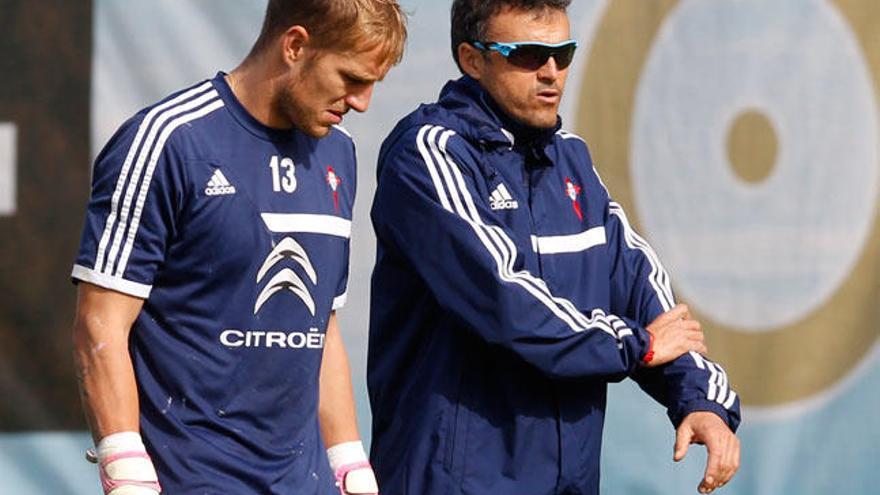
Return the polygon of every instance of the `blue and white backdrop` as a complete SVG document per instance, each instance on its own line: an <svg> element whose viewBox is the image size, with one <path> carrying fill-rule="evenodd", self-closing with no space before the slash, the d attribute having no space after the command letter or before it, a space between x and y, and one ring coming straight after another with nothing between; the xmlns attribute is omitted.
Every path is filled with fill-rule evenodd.
<svg viewBox="0 0 880 495"><path fill-rule="evenodd" d="M585 135L605 181L664 259L678 294L704 323L712 355L725 364L744 404L743 461L740 473L724 492L732 494L877 494L873 478L880 455L880 247L878 129L880 82L880 4L866 0L575 0L570 10L573 32L582 45L570 73L562 114L567 129ZM183 86L235 67L257 35L265 0L100 0L73 2L7 0L0 5L0 285L0 494L98 494L97 475L81 454L90 443L78 407L69 340L74 290L66 279L75 252L87 193L90 161L119 124L136 110ZM444 81L458 76L448 50L448 2L402 0L411 13L410 38L404 62L377 87L370 112L345 119L357 142L360 165L350 293L340 318L352 361L361 428L368 440L370 418L364 381L369 279L375 244L368 220L378 146L397 120L423 101L433 100ZM697 448L678 466L671 462L674 433L660 408L630 383L611 386L603 459L603 493L694 494L706 456Z"/></svg>

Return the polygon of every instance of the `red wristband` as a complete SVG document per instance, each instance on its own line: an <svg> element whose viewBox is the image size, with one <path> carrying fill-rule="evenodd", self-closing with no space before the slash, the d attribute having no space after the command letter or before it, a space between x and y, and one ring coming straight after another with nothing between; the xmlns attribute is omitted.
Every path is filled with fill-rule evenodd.
<svg viewBox="0 0 880 495"><path fill-rule="evenodd" d="M653 360L654 356L654 337L653 333L648 330L646 330L649 334L649 346L648 350L642 359L643 364L647 365Z"/></svg>

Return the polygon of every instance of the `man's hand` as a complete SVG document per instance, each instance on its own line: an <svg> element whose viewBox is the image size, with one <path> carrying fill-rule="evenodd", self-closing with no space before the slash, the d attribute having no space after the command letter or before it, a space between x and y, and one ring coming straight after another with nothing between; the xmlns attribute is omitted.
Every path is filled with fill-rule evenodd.
<svg viewBox="0 0 880 495"><path fill-rule="evenodd" d="M711 412L702 411L692 413L686 416L677 429L674 451L674 461L678 462L684 458L691 443L705 444L708 452L707 466L703 478L698 487L699 493L707 494L727 483L733 476L739 468L740 454L740 442L724 421L717 415Z"/></svg>
<svg viewBox="0 0 880 495"><path fill-rule="evenodd" d="M658 316L652 323L647 326L647 330L653 335L653 359L645 366L654 367L667 363L690 351L695 351L702 354L707 352L700 323L690 318L688 307L682 304L678 304L669 311Z"/></svg>
<svg viewBox="0 0 880 495"><path fill-rule="evenodd" d="M336 475L342 495L378 495L378 487L374 472L368 463L366 463L360 466L343 472L337 471Z"/></svg>

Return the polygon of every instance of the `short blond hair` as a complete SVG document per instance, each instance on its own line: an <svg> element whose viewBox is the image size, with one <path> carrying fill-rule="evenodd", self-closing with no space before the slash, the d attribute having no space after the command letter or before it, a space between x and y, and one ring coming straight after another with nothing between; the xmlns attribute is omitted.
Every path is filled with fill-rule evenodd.
<svg viewBox="0 0 880 495"><path fill-rule="evenodd" d="M395 65L401 61L407 36L406 27L406 16L396 0L269 0L260 35L250 53L254 54L262 51L292 26L299 25L307 30L315 47L345 51L350 50L367 51L382 46L386 62Z"/></svg>

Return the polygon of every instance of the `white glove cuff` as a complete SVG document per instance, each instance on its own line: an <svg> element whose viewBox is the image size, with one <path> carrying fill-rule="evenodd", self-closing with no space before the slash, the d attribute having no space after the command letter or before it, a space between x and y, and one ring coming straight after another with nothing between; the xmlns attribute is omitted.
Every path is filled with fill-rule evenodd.
<svg viewBox="0 0 880 495"><path fill-rule="evenodd" d="M327 454L331 469L335 473L343 466L366 462L369 462L361 440L341 443L327 449Z"/></svg>
<svg viewBox="0 0 880 495"><path fill-rule="evenodd" d="M109 435L105 437L98 443L96 456L99 464L99 472L104 493L108 495L155 495L161 492L156 471L139 433L135 432L122 432Z"/></svg>
<svg viewBox="0 0 880 495"><path fill-rule="evenodd" d="M111 434L101 439L97 446L97 456L100 463L109 456L120 452L133 451L146 451L141 435L136 432L127 431Z"/></svg>

